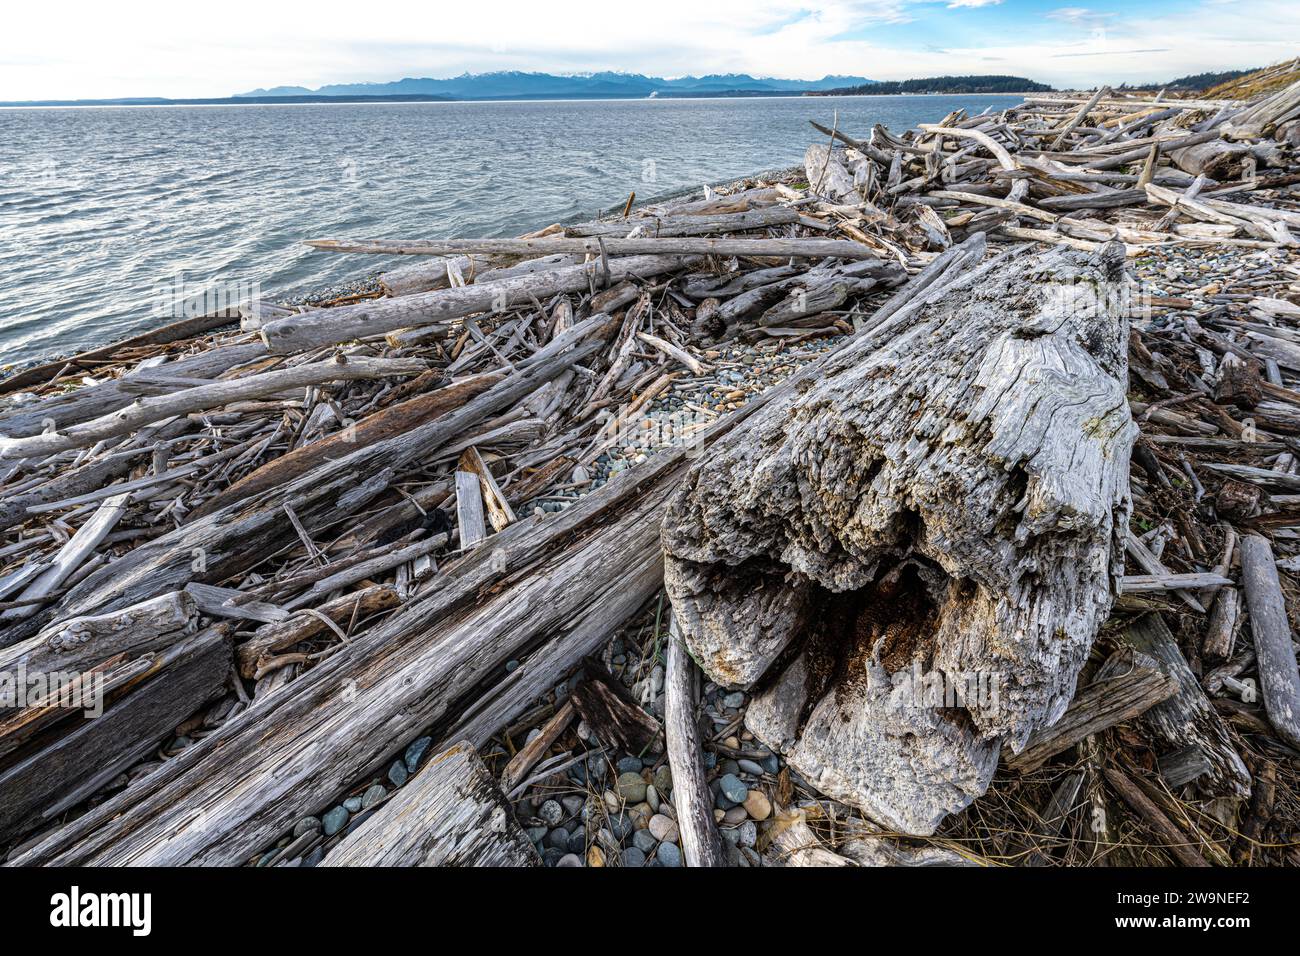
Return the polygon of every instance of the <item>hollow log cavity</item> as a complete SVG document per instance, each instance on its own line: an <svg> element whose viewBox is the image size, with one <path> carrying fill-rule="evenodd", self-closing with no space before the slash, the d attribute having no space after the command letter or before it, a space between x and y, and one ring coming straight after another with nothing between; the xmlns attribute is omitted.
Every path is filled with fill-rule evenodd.
<svg viewBox="0 0 1300 956"><path fill-rule="evenodd" d="M988 261L930 302L869 329L719 444L697 463L669 504L662 530L666 586L686 643L703 670L717 683L754 692L745 724L817 788L901 832L926 834L986 791L1004 744L1019 752L1032 731L1059 719L1073 695L1077 677L1116 592L1129 513L1129 458L1136 432L1126 401L1129 295L1122 248L1112 243L1096 253L1010 251Z"/></svg>

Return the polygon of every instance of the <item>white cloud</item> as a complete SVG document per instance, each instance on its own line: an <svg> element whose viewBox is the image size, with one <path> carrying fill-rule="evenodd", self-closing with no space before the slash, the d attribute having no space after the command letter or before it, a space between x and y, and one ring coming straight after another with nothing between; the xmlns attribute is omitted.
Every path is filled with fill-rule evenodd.
<svg viewBox="0 0 1300 956"><path fill-rule="evenodd" d="M993 5L1001 4L1004 0L951 0L947 5L947 9L970 8L978 8Z"/></svg>
<svg viewBox="0 0 1300 956"><path fill-rule="evenodd" d="M151 0L119 5L68 0L60 4L11 4L0 40L0 99L148 96L221 96L260 87L370 81L511 69L569 72L610 69L670 76L729 71L807 79L833 73L889 79L989 71L989 65L1059 86L1157 80L1194 72L1260 65L1294 56L1300 47L1300 5L1290 0L1245 0L1202 10L1195 0L1176 16L1146 17L1136 5L1132 17L1101 17L1083 6L1062 6L1051 19L1026 11L1026 30L995 29L918 37L903 25L923 6L908 0L661 0L653 4L613 4L603 0L571 0L560 7L528 0L500 0L468 4L432 4L410 0L368 0L361 10L353 0L318 0L308 8L254 0L227 0L218 8ZM986 5L992 0L937 0L956 6Z"/></svg>

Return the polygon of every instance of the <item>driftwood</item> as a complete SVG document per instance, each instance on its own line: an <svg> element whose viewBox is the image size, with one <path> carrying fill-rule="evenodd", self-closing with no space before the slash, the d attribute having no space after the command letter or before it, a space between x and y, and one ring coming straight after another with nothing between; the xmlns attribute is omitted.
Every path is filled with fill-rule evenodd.
<svg viewBox="0 0 1300 956"><path fill-rule="evenodd" d="M1126 319L1109 298L1123 280L1122 256L1060 253L988 265L955 283L897 327L898 317L875 327L729 437L694 470L670 507L664 526L665 582L683 635L706 674L723 684L762 690L748 711L746 726L822 790L905 832L927 833L986 789L1003 742L1020 751L1033 730L1056 721L1071 699L1078 670L1109 608L1126 528L1128 451L1135 434L1124 399ZM997 701L968 699L954 711L900 702L915 668L956 681L970 677L998 682ZM1000 635L1027 635L1010 647Z"/></svg>
<svg viewBox="0 0 1300 956"><path fill-rule="evenodd" d="M675 621L670 617L665 680L665 731L667 751L674 782L674 800L684 859L689 867L712 867L724 865L721 842L713 815L713 804L701 761L700 736L695 709L695 696L692 692L693 677L698 671L688 654Z"/></svg>
<svg viewBox="0 0 1300 956"><path fill-rule="evenodd" d="M413 779L327 855L320 865L328 867L369 866L455 866L525 867L541 865L538 853L514 817L513 811L469 742L461 742L429 759Z"/></svg>
<svg viewBox="0 0 1300 956"><path fill-rule="evenodd" d="M1261 694L1269 719L1280 739L1295 749L1300 749L1300 672L1297 668L1296 652L1272 550L1267 540L1259 535L1247 534L1240 540L1243 583L1258 666Z"/></svg>
<svg viewBox="0 0 1300 956"><path fill-rule="evenodd" d="M386 302L382 300L309 313L267 323L260 333L270 352L287 353L378 335L413 326L436 325L479 312L502 311L513 305L530 303L532 299L589 289L595 285L615 283L629 276L648 277L679 269L684 263L683 257L650 255L605 259L530 275L402 297Z"/></svg>
<svg viewBox="0 0 1300 956"><path fill-rule="evenodd" d="M578 253L600 256L681 255L720 255L817 258L836 257L851 259L872 258L878 254L871 248L850 240L816 239L729 239L659 237L647 238L599 238L582 238L376 241L354 240L309 240L304 244L325 251L394 255L443 255L459 253L540 256L561 253Z"/></svg>
<svg viewBox="0 0 1300 956"><path fill-rule="evenodd" d="M1157 613L1141 617L1124 631L1120 640L1138 651L1159 661L1167 673L1178 682L1179 690L1174 696L1146 711L1139 720L1139 724L1163 752L1179 751L1193 746L1204 758L1207 771L1197 784L1208 792L1225 795L1245 796L1249 794L1249 773L1232 743L1231 738L1222 720L1212 706L1165 624Z"/></svg>
<svg viewBox="0 0 1300 956"><path fill-rule="evenodd" d="M1126 648L1118 651L1103 664L1091 683L1076 696L1063 716L1051 726L1034 732L1021 752L1006 759L1007 766L1020 772L1030 772L1042 766L1050 757L1111 726L1132 719L1176 693L1180 684L1165 673L1154 659Z"/></svg>

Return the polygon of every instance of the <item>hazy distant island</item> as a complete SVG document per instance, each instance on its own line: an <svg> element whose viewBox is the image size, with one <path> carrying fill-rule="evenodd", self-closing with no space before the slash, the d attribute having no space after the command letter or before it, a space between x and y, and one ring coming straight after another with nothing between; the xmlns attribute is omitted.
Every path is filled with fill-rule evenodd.
<svg viewBox="0 0 1300 956"><path fill-rule="evenodd" d="M454 100L654 98L795 95L870 83L868 78L857 76L828 75L819 80L796 80L765 77L757 78L747 74L718 74L670 79L612 71L566 75L537 72L499 71L479 74L464 74L451 78L407 78L390 82L326 85L314 90L293 86L254 90L235 98L297 96L359 96L430 95Z"/></svg>
<svg viewBox="0 0 1300 956"><path fill-rule="evenodd" d="M1052 87L1023 77L1006 75L971 75L967 76L944 76L896 81L870 81L866 83L821 91L815 91L815 95L887 95L910 94L984 94L1046 92L1053 91Z"/></svg>

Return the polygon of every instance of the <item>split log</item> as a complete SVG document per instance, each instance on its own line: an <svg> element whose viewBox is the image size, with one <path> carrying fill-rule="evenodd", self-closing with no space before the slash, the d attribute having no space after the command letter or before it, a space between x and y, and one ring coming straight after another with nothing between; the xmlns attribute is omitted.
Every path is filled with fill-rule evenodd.
<svg viewBox="0 0 1300 956"><path fill-rule="evenodd" d="M747 713L747 726L818 788L903 832L930 834L945 816L966 806L987 788L1004 742L1019 752L1035 729L1055 722L1073 698L1075 679L1116 592L1128 511L1128 456L1137 432L1126 405L1128 318L1115 306L1125 267L1117 245L1094 258L1067 251L999 261L973 272L899 323L900 315L860 335L809 378L802 377L696 466L671 504L664 523L665 581L679 625L694 657L713 681L760 690ZM916 679L940 679L947 694L928 707ZM984 683L975 696L967 678Z"/></svg>
<svg viewBox="0 0 1300 956"><path fill-rule="evenodd" d="M1163 672L1156 660L1124 647L1115 653L1102 665L1094 679L1075 699L1059 721L1034 733L1023 750L1006 761L1009 768L1025 774L1042 766L1049 758L1110 727L1138 716L1179 691L1178 681Z"/></svg>
<svg viewBox="0 0 1300 956"><path fill-rule="evenodd" d="M1259 673L1261 694L1269 720L1281 740L1292 748L1300 749L1300 675L1284 598L1279 581L1275 559L1267 539L1254 533L1242 536L1240 547L1243 583Z"/></svg>
<svg viewBox="0 0 1300 956"><path fill-rule="evenodd" d="M512 808L499 790L472 745L464 741L428 759L420 772L325 857L322 867L373 866L396 867L431 866L470 867L502 867L541 866L541 857L514 817Z"/></svg>
<svg viewBox="0 0 1300 956"><path fill-rule="evenodd" d="M1217 138L1209 141L1170 150L1168 154L1171 161L1180 169L1192 175L1203 175L1210 179L1225 180L1240 177L1244 157L1250 153L1250 147L1244 144L1232 143Z"/></svg>
<svg viewBox="0 0 1300 956"><path fill-rule="evenodd" d="M1166 672L1178 682L1179 688L1175 695L1146 711L1139 720L1139 726L1160 752L1175 751L1194 746L1205 756L1209 771L1196 784L1206 792L1226 796L1248 796L1250 791L1250 775L1231 741L1228 730L1187 663L1171 633L1158 614L1149 614L1132 623L1119 637L1123 643L1159 661Z"/></svg>
<svg viewBox="0 0 1300 956"><path fill-rule="evenodd" d="M82 721L75 729L47 743L37 741L0 763L0 840L62 812L88 797L154 749L180 723L220 695L227 685L231 664L229 641L219 630L208 629L159 652L116 696L121 699L105 701L102 715Z"/></svg>

